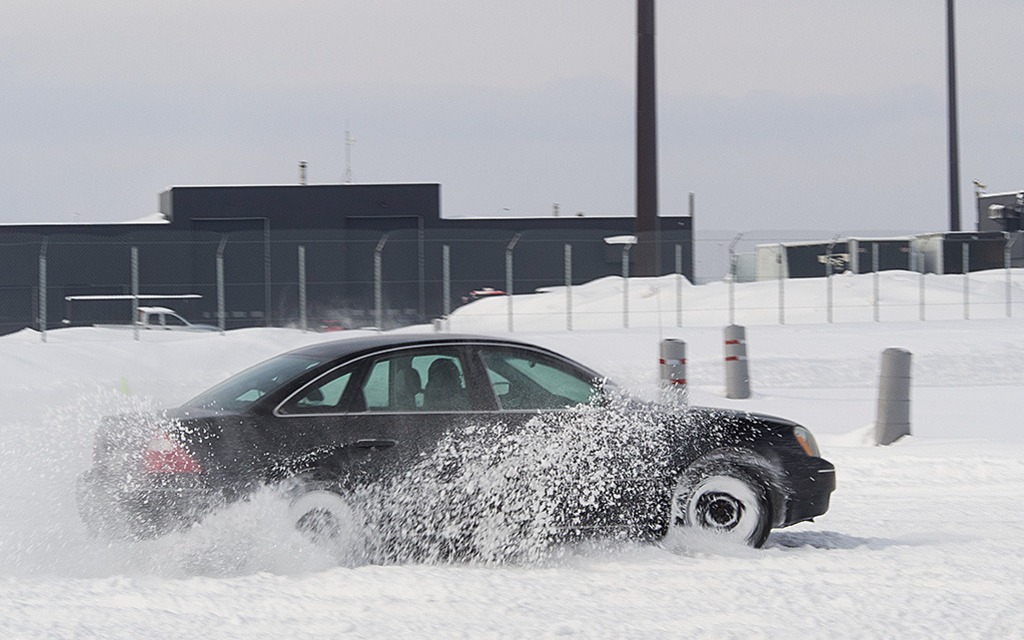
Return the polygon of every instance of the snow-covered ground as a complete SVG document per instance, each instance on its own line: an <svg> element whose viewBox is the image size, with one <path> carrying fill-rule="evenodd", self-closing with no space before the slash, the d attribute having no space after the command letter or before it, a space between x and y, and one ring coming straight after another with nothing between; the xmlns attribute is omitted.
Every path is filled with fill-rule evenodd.
<svg viewBox="0 0 1024 640"><path fill-rule="evenodd" d="M193 530L154 541L110 544L90 539L75 516L73 478L90 464L91 435L100 416L134 406L172 406L242 367L294 346L340 337L280 329L251 329L215 335L144 332L136 343L129 332L91 327L50 331L45 343L30 329L0 338L0 638L592 637L652 637L1024 637L1024 512L1018 506L1024 497L1024 309L1014 305L1012 318L1005 318L1003 273L993 272L970 282L971 320L963 321L961 277L928 277L926 321L919 321L919 279L911 274L886 274L879 280L881 322L874 322L872 276L845 276L834 281L835 324L826 323L824 281L786 282L787 324L778 325L777 283L738 284L736 321L747 325L753 398L725 400L721 327L728 318L724 283L685 288L684 328L676 327L676 283L669 278L630 281L630 329L622 329L622 281L614 277L574 289L573 331L565 331L565 290L514 297L516 337L554 348L606 373L641 395L654 393L658 338L686 339L693 401L778 414L809 425L838 469L838 489L824 518L772 533L764 550L720 546L710 539L657 545L596 545L563 549L541 563L511 565L337 566L284 525L284 503L269 494L217 514ZM913 352L913 436L888 447L870 446L867 433L873 423L880 352L893 345ZM451 330L505 334L507 300L492 298L456 311ZM1015 273L1013 300L1024 301L1023 274Z"/></svg>

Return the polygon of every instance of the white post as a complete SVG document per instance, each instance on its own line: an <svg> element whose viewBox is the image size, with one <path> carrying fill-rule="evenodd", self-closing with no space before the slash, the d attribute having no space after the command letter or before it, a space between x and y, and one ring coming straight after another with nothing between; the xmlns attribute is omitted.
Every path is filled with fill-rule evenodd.
<svg viewBox="0 0 1024 640"><path fill-rule="evenodd" d="M680 339L668 338L660 342L659 370L662 389L662 396L665 401L687 403L688 399L686 369L686 343Z"/></svg>
<svg viewBox="0 0 1024 640"><path fill-rule="evenodd" d="M891 444L900 438L911 434L910 419L911 352L900 348L888 348L882 353L882 358L875 428L875 444L886 445Z"/></svg>
<svg viewBox="0 0 1024 640"><path fill-rule="evenodd" d="M745 327L736 325L728 325L724 331L726 382L726 397L732 399L746 399L750 397L750 383L745 334Z"/></svg>

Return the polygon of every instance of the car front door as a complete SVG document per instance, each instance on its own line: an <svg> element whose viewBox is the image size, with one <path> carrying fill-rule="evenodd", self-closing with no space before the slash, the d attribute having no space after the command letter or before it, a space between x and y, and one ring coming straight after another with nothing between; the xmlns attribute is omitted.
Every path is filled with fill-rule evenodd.
<svg viewBox="0 0 1024 640"><path fill-rule="evenodd" d="M358 484L371 482L400 473L423 460L447 431L492 420L496 406L489 386L473 383L482 377L476 369L477 365L462 347L446 345L389 350L336 368L310 382L283 402L274 412L279 417L275 446L290 471L314 470Z"/></svg>

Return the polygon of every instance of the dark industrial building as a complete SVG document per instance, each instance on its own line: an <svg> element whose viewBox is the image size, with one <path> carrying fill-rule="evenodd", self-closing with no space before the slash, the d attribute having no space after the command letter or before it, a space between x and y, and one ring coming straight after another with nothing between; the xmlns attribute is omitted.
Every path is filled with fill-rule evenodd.
<svg viewBox="0 0 1024 640"><path fill-rule="evenodd" d="M607 244L603 238L635 233L635 217L441 218L438 183L172 187L160 195L158 219L141 222L97 224L0 224L0 332L38 326L43 315L47 326L129 321L130 301L82 300L83 296L123 295L132 293L132 247L137 249L139 295L195 295L200 297L171 304L192 320L216 324L218 304L218 264L222 264L227 328L295 323L300 313L300 281L304 281L309 323L330 322L352 327L373 324L379 295L386 326L426 321L458 305L463 294L486 286L505 290L508 261L513 260L513 292L523 293L566 282L565 245L571 245L571 279L574 284L621 272L622 247ZM658 245L661 274L678 271L693 281L693 233L691 217L659 217ZM444 299L446 251L450 299ZM374 285L377 268L381 276L379 289Z"/></svg>

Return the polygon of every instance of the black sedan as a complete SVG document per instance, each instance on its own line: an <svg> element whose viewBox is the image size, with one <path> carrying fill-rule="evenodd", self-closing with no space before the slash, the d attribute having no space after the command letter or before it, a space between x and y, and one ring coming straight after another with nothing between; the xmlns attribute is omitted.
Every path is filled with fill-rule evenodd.
<svg viewBox="0 0 1024 640"><path fill-rule="evenodd" d="M833 465L823 459L807 428L780 418L723 410L641 402L626 397L601 375L548 349L508 340L471 335L379 335L317 344L285 353L237 374L177 408L159 415L122 415L107 419L97 434L93 467L81 476L78 488L79 511L91 531L108 536L148 537L191 525L221 506L241 500L266 487L282 487L296 528L320 542L338 535L341 523L357 520L376 558L434 555L505 557L523 549L514 540L562 541L605 536L656 539L676 533L711 532L758 548L774 527L785 527L826 513L835 482Z"/></svg>

